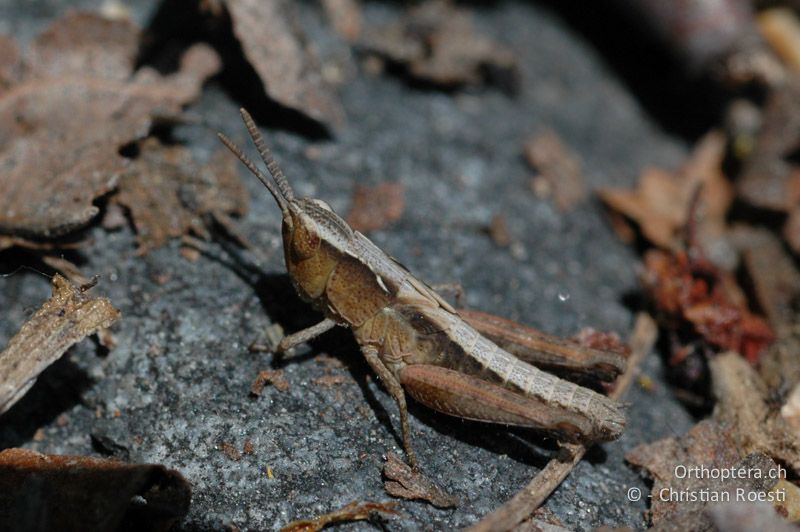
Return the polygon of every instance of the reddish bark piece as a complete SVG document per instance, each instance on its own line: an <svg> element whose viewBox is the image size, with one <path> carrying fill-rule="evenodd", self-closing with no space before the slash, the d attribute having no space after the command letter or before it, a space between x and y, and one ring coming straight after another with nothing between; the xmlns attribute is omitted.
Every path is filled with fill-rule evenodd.
<svg viewBox="0 0 800 532"><path fill-rule="evenodd" d="M132 530L167 531L188 512L192 489L179 472L151 464L128 464L115 460L76 456L45 455L28 450L14 448L0 452L0 529L39 531L51 530L76 531L117 531L124 522Z"/></svg>
<svg viewBox="0 0 800 532"><path fill-rule="evenodd" d="M671 253L654 249L647 252L644 258L645 270L643 277L643 286L670 329L677 330L684 325L689 325L696 334L716 349L737 351L752 363L756 362L764 349L774 340L774 333L767 321L748 310L741 293L730 275L720 270L708 261L701 258L692 258L685 252Z"/></svg>
<svg viewBox="0 0 800 532"><path fill-rule="evenodd" d="M382 183L373 187L356 185L353 194L352 206L346 220L354 229L365 233L382 229L391 223L401 218L405 205L405 190L402 183Z"/></svg>

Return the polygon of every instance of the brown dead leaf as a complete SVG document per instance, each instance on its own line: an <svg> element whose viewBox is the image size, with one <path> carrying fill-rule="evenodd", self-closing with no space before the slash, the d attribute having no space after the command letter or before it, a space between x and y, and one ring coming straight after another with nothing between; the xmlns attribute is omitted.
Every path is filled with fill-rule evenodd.
<svg viewBox="0 0 800 532"><path fill-rule="evenodd" d="M734 501L737 487L751 493L768 491L777 481L775 474L778 470L778 465L763 454L751 454L742 459L729 432L714 420L703 420L679 438L671 437L649 444L641 445L626 453L626 460L633 465L644 469L653 480L651 495L650 517L654 526L669 524L676 530L707 530L709 517L703 512L708 502L715 502L709 497L720 496L724 491ZM707 471L743 468L753 471L758 468L759 473L745 478L714 478ZM695 493L697 500L688 500L688 493ZM684 499L677 501L680 493L684 493ZM662 496L674 493L674 497Z"/></svg>
<svg viewBox="0 0 800 532"><path fill-rule="evenodd" d="M45 455L25 449L6 449L0 453L0 529L7 530L47 531L55 529L67 531L117 531L124 524L138 530L167 531L188 512L191 494L190 486L180 473L160 465L144 464L128 464L115 460L76 456Z"/></svg>
<svg viewBox="0 0 800 532"><path fill-rule="evenodd" d="M357 40L361 32L362 24L362 19L361 6L358 0L322 0L322 4L328 17L337 33L344 39L349 42L353 42Z"/></svg>
<svg viewBox="0 0 800 532"><path fill-rule="evenodd" d="M199 44L187 49L178 72L164 76L146 67L133 74L131 57L136 53L137 30L128 23L112 22L95 15L70 12L66 21L57 21L31 46L32 65L25 70L31 76L0 95L0 187L4 192L0 199L0 232L16 236L54 237L83 226L98 213L93 201L113 188L126 162L119 152L120 147L147 134L155 118L177 117L183 105L197 97L204 80L220 68L219 58L207 45ZM86 34L102 39L92 50ZM67 29L70 21L78 24L80 32Z"/></svg>
<svg viewBox="0 0 800 532"><path fill-rule="evenodd" d="M458 500L441 489L421 474L418 470L414 470L393 453L389 453L382 472L386 478L384 485L385 490L393 497L415 500L424 500L439 508L450 508L458 505Z"/></svg>
<svg viewBox="0 0 800 532"><path fill-rule="evenodd" d="M249 197L238 175L234 160L218 151L208 165L200 165L195 162L189 149L181 146L164 146L156 138L149 138L141 144L138 157L131 162L119 184L119 192L113 199L130 211L137 233L138 253L143 254L164 244L170 239L180 237L191 232L203 237L208 237L206 216L218 212L240 216L246 214Z"/></svg>
<svg viewBox="0 0 800 532"><path fill-rule="evenodd" d="M696 244L703 248L717 241L725 232L725 217L733 199L732 188L721 168L725 150L725 137L717 132L710 132L698 143L691 157L676 174L657 169L646 169L642 174L636 190L604 189L599 192L600 197L610 208L623 214L637 223L645 237L655 245L669 249L679 249L684 236L683 231L690 219L695 194L700 194L694 218L696 229Z"/></svg>
<svg viewBox="0 0 800 532"><path fill-rule="evenodd" d="M401 218L405 205L405 190L402 183L395 182L391 183L387 182L373 187L369 187L357 184L354 190L351 208L346 220L352 228L365 233L382 229L391 223Z"/></svg>
<svg viewBox="0 0 800 532"><path fill-rule="evenodd" d="M392 516L400 515L396 510L396 503L391 502L381 503L353 501L339 510L311 519L294 521L281 528L281 532L317 532L330 525L349 522L367 520L376 514L382 514Z"/></svg>
<svg viewBox="0 0 800 532"><path fill-rule="evenodd" d="M717 401L714 413L715 418L731 427L731 435L742 455L757 452L763 453L791 467L796 473L800 472L800 443L778 412L771 409L767 404L766 400L768 393L766 385L754 369L735 353L724 353L713 358L710 362L713 391Z"/></svg>
<svg viewBox="0 0 800 532"><path fill-rule="evenodd" d="M289 390L289 381L285 378L283 370L264 370L259 373L251 386L250 393L252 396L259 397L262 393L265 386L271 384L279 391L283 392Z"/></svg>
<svg viewBox="0 0 800 532"><path fill-rule="evenodd" d="M98 329L108 327L120 317L119 311L113 307L108 299L90 297L57 273L52 280L53 292L51 297L22 327L0 354L0 414L6 411L27 392L44 369L61 357L67 349L87 336L95 333Z"/></svg>
<svg viewBox="0 0 800 532"><path fill-rule="evenodd" d="M581 162L578 156L566 147L554 131L546 131L527 140L524 145L524 153L528 164L539 172L537 179L545 180L558 208L563 211L569 211L587 198L587 190L581 167Z"/></svg>
<svg viewBox="0 0 800 532"><path fill-rule="evenodd" d="M429 0L411 8L401 19L386 27L366 32L361 44L368 51L395 63L404 65L410 77L447 88L497 81L512 88L516 81L516 61L512 52L477 32L473 25L471 11L454 7L452 3L444 0Z"/></svg>
<svg viewBox="0 0 800 532"><path fill-rule="evenodd" d="M76 75L112 80L124 81L129 79L133 71L139 44L140 30L131 21L124 19L113 20L96 13L76 10L70 10L53 23L33 41L25 56L26 79L57 78Z"/></svg>
<svg viewBox="0 0 800 532"><path fill-rule="evenodd" d="M295 19L292 2L285 0L226 0L225 4L231 16L234 34L241 44L245 55L261 80L265 93L268 97L284 106L304 114L324 125L338 127L344 123L344 111L333 89L323 80L318 58L306 41Z"/></svg>

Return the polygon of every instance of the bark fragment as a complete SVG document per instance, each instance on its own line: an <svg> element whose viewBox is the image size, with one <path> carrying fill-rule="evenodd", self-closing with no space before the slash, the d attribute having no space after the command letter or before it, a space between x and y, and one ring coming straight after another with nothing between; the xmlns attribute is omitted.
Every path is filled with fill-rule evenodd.
<svg viewBox="0 0 800 532"><path fill-rule="evenodd" d="M102 328L107 328L119 318L120 314L112 305L108 299L90 297L80 288L72 284L57 273L53 279L53 294L9 342L6 348L0 355L0 414L6 411L28 391L43 370L63 355L69 347Z"/></svg>
<svg viewBox="0 0 800 532"><path fill-rule="evenodd" d="M405 208L405 189L401 182L386 182L373 187L357 185L354 190L351 208L346 220L352 228L365 233L382 229L391 223L400 219Z"/></svg>

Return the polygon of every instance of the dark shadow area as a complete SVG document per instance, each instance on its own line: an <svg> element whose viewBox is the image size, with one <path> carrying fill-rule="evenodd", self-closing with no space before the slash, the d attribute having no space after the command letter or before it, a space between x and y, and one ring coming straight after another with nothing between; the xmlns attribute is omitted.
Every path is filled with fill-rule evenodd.
<svg viewBox="0 0 800 532"><path fill-rule="evenodd" d="M80 403L82 394L92 386L93 382L89 375L65 356L58 360L41 373L33 387L8 411L0 417L0 450L19 446L31 440L38 429L51 424L58 416Z"/></svg>
<svg viewBox="0 0 800 532"><path fill-rule="evenodd" d="M247 60L240 43L234 34L231 19L223 3L219 4L219 12L215 14L211 8L204 12L199 1L163 0L147 26L137 61L137 67L148 65L164 73L177 71L181 54L193 43L204 42L213 47L221 56L223 65L221 71L214 79L219 83L232 99L247 109L258 123L266 127L294 132L313 140L330 139L330 131L322 124L297 111L281 105L265 96L262 83L256 72Z"/></svg>
<svg viewBox="0 0 800 532"><path fill-rule="evenodd" d="M655 36L650 26L645 23L621 2L587 2L580 0L536 0L537 4L543 5L556 14L582 36L603 58L647 111L668 131L689 140L696 139L720 122L730 94L712 80L691 74L685 64Z"/></svg>

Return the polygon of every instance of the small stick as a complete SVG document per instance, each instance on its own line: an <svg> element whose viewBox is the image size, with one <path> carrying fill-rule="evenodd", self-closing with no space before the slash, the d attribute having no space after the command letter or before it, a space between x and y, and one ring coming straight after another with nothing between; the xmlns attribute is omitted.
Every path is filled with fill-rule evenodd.
<svg viewBox="0 0 800 532"><path fill-rule="evenodd" d="M554 457L525 487L506 503L489 514L474 525L466 529L467 532L486 532L510 530L530 516L564 480L585 454L589 447L579 444L565 444L564 449L571 456L565 462ZM617 379L615 389L610 395L614 400L622 397L632 382L639 366L645 357L652 349L657 337L657 327L653 319L645 313L639 313L630 339L631 353L627 370Z"/></svg>

